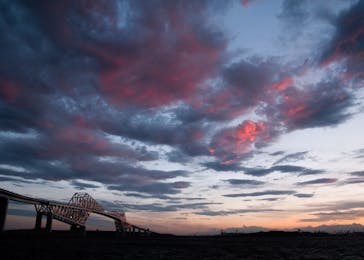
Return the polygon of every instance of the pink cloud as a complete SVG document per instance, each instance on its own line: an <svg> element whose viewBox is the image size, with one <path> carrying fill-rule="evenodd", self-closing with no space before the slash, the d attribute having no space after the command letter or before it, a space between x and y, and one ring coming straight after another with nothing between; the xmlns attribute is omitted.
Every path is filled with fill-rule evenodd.
<svg viewBox="0 0 364 260"><path fill-rule="evenodd" d="M241 157L241 156L250 152L255 145L260 142L267 142L271 137L271 131L267 123L262 121L256 122L250 120L246 120L235 128L231 128L225 129L216 134L213 139L208 149L211 155L213 155L221 159L223 164L229 164L233 163Z"/></svg>

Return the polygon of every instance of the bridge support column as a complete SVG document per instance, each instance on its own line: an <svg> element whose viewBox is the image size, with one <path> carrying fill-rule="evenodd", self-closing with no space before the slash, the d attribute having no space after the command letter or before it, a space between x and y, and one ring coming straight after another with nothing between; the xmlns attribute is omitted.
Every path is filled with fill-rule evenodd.
<svg viewBox="0 0 364 260"><path fill-rule="evenodd" d="M125 228L123 223L122 222L118 220L114 220L115 228L116 232L120 232L123 233L125 232Z"/></svg>
<svg viewBox="0 0 364 260"><path fill-rule="evenodd" d="M0 231L1 233L4 229L5 223L7 212L8 203L8 199L4 197L0 197Z"/></svg>
<svg viewBox="0 0 364 260"><path fill-rule="evenodd" d="M52 217L52 213L47 213L46 226L46 230L47 232L51 232L52 228L52 222L53 218Z"/></svg>
<svg viewBox="0 0 364 260"><path fill-rule="evenodd" d="M43 213L41 212L37 212L35 225L35 229L37 230L41 230L42 225L42 221Z"/></svg>

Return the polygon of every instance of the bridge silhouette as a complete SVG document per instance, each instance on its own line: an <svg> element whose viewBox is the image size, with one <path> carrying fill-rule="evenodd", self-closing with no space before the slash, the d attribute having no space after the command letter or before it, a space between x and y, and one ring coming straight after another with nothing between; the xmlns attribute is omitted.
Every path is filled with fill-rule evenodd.
<svg viewBox="0 0 364 260"><path fill-rule="evenodd" d="M35 229L40 230L44 229L49 232L52 230L52 223L53 219L57 220L70 225L72 231L86 231L86 226L85 225L88 218L91 213L97 214L114 220L116 231L125 234L143 234L147 235L158 234L148 229L136 226L127 222L124 211L107 211L94 199L88 193L75 193L69 201L68 203L29 197L2 189L0 189L0 230L3 232L7 213L8 201L11 200L34 205L36 210ZM46 216L46 223L45 228L42 228L42 222L43 216Z"/></svg>

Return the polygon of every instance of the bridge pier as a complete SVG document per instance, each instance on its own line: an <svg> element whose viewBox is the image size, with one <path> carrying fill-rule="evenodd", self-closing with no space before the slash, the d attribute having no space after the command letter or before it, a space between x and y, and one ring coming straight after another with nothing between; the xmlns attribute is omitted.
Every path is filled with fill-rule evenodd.
<svg viewBox="0 0 364 260"><path fill-rule="evenodd" d="M52 213L47 213L46 216L47 216L46 221L46 230L47 232L51 232L52 228L52 223L53 219L52 217Z"/></svg>
<svg viewBox="0 0 364 260"><path fill-rule="evenodd" d="M4 229L7 212L8 204L8 199L5 197L0 197L0 231L1 233Z"/></svg>
<svg viewBox="0 0 364 260"><path fill-rule="evenodd" d="M43 213L39 212L38 211L36 215L35 228L36 230L40 230L42 225L42 221Z"/></svg>
<svg viewBox="0 0 364 260"><path fill-rule="evenodd" d="M35 229L37 230L41 230L42 228L42 223L43 215L47 216L46 217L46 224L45 229L47 232L51 232L52 228L52 221L53 223L52 213L48 212L49 213L40 212L38 211L36 216Z"/></svg>
<svg viewBox="0 0 364 260"><path fill-rule="evenodd" d="M125 228L123 223L119 220L114 220L115 228L116 232L125 233Z"/></svg>

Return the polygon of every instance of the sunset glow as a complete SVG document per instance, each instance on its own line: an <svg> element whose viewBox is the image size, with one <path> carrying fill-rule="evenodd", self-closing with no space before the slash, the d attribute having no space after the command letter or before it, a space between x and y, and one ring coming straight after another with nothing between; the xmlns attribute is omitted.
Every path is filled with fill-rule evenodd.
<svg viewBox="0 0 364 260"><path fill-rule="evenodd" d="M4 1L0 13L1 46L0 87L0 188L39 198L66 201L77 191L88 192L108 210L123 210L132 223L161 232L192 234L252 226L273 229L291 229L309 226L359 223L364 225L364 135L364 2L356 0L314 1L267 0L187 1L137 0L103 1ZM17 203L10 205L6 228L33 226L34 209ZM105 219L96 219L89 227L96 230L98 223L107 230L110 226Z"/></svg>

